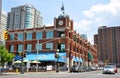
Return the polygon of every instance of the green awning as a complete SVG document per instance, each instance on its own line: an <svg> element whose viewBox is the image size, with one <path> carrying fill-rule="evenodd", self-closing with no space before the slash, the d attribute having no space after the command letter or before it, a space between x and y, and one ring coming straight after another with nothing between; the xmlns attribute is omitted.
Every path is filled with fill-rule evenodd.
<svg viewBox="0 0 120 78"><path fill-rule="evenodd" d="M93 60L94 58L91 52L89 50L88 52L88 60Z"/></svg>

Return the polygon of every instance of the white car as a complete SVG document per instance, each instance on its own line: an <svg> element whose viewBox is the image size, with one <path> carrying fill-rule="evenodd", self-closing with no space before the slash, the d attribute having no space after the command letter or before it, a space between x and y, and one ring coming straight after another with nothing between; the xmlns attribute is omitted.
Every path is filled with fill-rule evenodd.
<svg viewBox="0 0 120 78"><path fill-rule="evenodd" d="M104 67L103 70L103 74L108 73L115 74L115 67L112 65L108 65Z"/></svg>

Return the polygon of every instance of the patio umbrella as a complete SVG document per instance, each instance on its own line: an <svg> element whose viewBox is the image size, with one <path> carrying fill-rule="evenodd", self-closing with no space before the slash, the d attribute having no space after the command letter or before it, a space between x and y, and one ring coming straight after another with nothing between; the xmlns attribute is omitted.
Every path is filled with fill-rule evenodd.
<svg viewBox="0 0 120 78"><path fill-rule="evenodd" d="M31 61L31 63L41 63L39 61L33 60L35 61Z"/></svg>
<svg viewBox="0 0 120 78"><path fill-rule="evenodd" d="M22 62L29 62L29 60L25 60Z"/></svg>
<svg viewBox="0 0 120 78"><path fill-rule="evenodd" d="M20 62L22 61L18 60L13 63L22 63Z"/></svg>

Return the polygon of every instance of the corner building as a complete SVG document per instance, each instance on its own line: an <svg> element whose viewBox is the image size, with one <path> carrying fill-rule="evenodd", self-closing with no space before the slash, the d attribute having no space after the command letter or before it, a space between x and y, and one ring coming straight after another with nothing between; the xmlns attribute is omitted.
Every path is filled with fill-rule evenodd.
<svg viewBox="0 0 120 78"><path fill-rule="evenodd" d="M72 66L73 64L88 65L95 65L98 63L97 56L97 52L96 45L91 45L88 40L84 39L80 34L76 33L73 28L73 22L68 15L63 12L62 14L57 17L59 18L54 18L54 25L52 26L43 26L43 27L20 30L9 30L9 37L7 41L6 42L6 47L9 51L14 53L17 56L19 52L23 52L27 53L26 57L23 59L32 60L36 60L36 55L37 57L37 59L42 63L39 65L44 65L44 66L48 65L52 65L54 67L56 63L55 63L56 61L55 54L58 48L59 43L60 44L59 49L59 57L58 61L60 64L60 66L66 65L68 68ZM89 59L88 55L90 54L92 58L93 59ZM18 56L17 58L16 56L15 60L19 60ZM89 54L88 52L89 50Z"/></svg>

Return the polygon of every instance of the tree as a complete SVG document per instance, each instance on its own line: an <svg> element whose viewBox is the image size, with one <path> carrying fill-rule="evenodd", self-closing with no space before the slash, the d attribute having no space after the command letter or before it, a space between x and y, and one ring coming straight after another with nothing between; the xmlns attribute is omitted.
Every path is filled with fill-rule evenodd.
<svg viewBox="0 0 120 78"><path fill-rule="evenodd" d="M4 63L7 62L12 61L13 57L14 59L14 54L9 53L8 50L3 46L5 45L0 45L0 60L1 58L0 62L2 67L4 67Z"/></svg>

